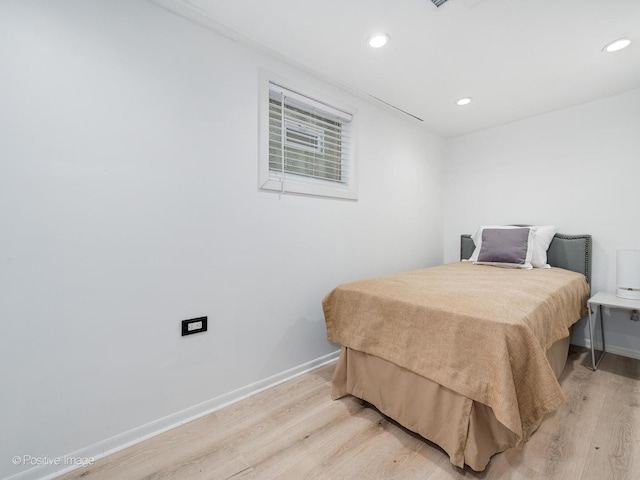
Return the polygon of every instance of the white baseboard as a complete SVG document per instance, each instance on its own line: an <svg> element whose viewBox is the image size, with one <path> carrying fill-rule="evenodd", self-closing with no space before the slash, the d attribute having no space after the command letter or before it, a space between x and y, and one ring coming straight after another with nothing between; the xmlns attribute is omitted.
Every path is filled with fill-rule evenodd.
<svg viewBox="0 0 640 480"><path fill-rule="evenodd" d="M68 472L81 467L80 465L64 466L64 459L91 459L96 461L102 458L201 417L249 397L337 360L340 352L339 350L293 368L204 402L133 429L68 454L60 458L57 465L40 465L7 478L4 480L49 480Z"/></svg>
<svg viewBox="0 0 640 480"><path fill-rule="evenodd" d="M640 351L624 347L617 346L615 345L607 344L606 349L607 353L617 354L618 355L631 358L640 360ZM572 338L572 343L579 346L590 348L590 342L588 338ZM602 349L602 342L595 342L595 349L599 351Z"/></svg>

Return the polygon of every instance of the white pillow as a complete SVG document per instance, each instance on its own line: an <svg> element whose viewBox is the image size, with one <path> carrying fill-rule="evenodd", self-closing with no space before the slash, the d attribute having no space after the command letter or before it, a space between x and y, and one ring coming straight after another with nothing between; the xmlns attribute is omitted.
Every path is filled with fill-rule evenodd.
<svg viewBox="0 0 640 480"><path fill-rule="evenodd" d="M536 228L530 227L504 226L482 226L473 237L476 248L470 260L479 265L490 265L502 267L532 269L531 260L533 253L533 240Z"/></svg>
<svg viewBox="0 0 640 480"><path fill-rule="evenodd" d="M543 226L534 226L528 227L533 230L533 244L531 262L532 267L537 268L551 268L547 263L547 251L552 240L558 230L557 226L549 225ZM471 238L476 246L472 255L467 261L476 262L480 251L482 232L484 228L523 228L515 226L497 226L481 226Z"/></svg>
<svg viewBox="0 0 640 480"><path fill-rule="evenodd" d="M531 263L534 268L550 268L547 262L547 251L554 236L557 232L558 228L552 225L546 225L544 226L535 226L536 229L534 237L533 254Z"/></svg>

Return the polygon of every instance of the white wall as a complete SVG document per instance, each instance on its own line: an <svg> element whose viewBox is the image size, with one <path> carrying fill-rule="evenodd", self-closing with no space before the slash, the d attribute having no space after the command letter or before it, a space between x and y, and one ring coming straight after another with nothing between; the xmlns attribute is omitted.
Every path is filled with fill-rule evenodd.
<svg viewBox="0 0 640 480"><path fill-rule="evenodd" d="M640 249L640 206L639 202L640 156L640 89L625 94L520 121L474 134L456 138L448 142L444 204L445 234L445 261L457 260L460 233L473 233L480 224L556 224L562 233L575 234L588 233L593 235L592 291L615 291L616 249L625 248ZM640 358L640 324L629 321L629 314L614 312L612 316L605 316L606 339L613 351ZM585 344L587 336L584 320L576 330L573 339L577 343Z"/></svg>
<svg viewBox="0 0 640 480"><path fill-rule="evenodd" d="M0 479L26 470L11 463L13 455L57 456L76 451L87 453L109 438L327 355L338 348L326 341L321 299L340 282L441 263L443 247L441 191L443 142L404 118L350 96L268 56L235 43L145 1L13 0L0 2L0 316L2 322ZM257 190L258 78L261 67L345 99L359 111L360 200L355 202L264 193ZM209 315L208 333L180 338L180 319Z"/></svg>

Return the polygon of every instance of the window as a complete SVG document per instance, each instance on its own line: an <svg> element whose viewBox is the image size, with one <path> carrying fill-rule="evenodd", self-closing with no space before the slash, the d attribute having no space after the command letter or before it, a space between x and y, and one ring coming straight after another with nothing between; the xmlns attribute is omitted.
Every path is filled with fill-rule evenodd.
<svg viewBox="0 0 640 480"><path fill-rule="evenodd" d="M357 199L353 137L354 114L288 89L270 81L266 81L262 95L261 124L260 189L353 199Z"/></svg>

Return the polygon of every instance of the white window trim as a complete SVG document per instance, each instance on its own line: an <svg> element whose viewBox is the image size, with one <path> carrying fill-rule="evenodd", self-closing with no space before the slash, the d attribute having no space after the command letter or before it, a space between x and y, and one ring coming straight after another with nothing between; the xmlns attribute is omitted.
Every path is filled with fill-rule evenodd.
<svg viewBox="0 0 640 480"><path fill-rule="evenodd" d="M355 200L358 198L358 164L356 138L357 134L357 113L354 108L323 93L319 93L308 87L288 80L279 78L271 72L262 71L260 75L259 104L259 189L283 193L288 193ZM305 104L312 103L314 99L322 104L323 110L330 106L334 108L336 116L343 116L346 111L351 115L351 133L350 172L348 184L342 184L320 179L311 179L301 176L298 180L295 175L288 175L283 182L280 176L276 176L269 170L269 103L270 85L274 83L280 85L290 91L299 92L302 100Z"/></svg>

